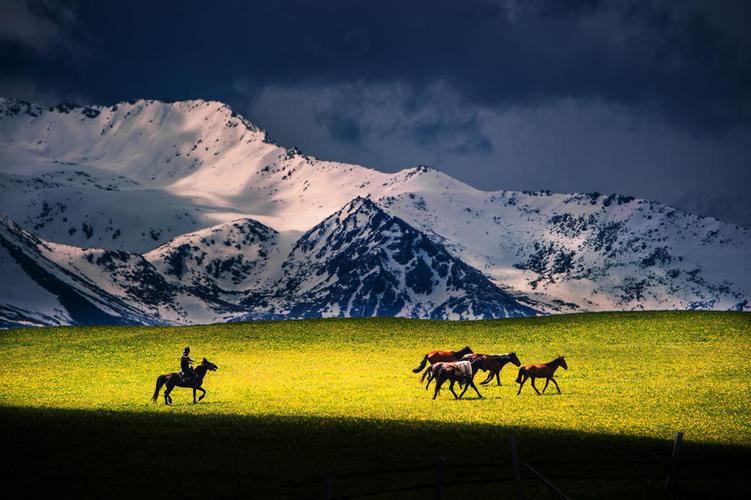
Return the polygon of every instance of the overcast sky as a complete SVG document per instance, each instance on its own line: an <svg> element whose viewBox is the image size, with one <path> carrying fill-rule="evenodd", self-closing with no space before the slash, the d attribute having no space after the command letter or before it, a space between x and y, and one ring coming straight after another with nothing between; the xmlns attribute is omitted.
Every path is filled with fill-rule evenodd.
<svg viewBox="0 0 751 500"><path fill-rule="evenodd" d="M0 1L0 94L48 104L63 101L102 105L135 98L174 100L197 98L222 100L263 128L281 145L293 145L319 158L358 163L388 172L425 163L479 188L619 192L670 202L688 190L715 196L739 196L751 183L751 1L577 1L392 1L137 2Z"/></svg>

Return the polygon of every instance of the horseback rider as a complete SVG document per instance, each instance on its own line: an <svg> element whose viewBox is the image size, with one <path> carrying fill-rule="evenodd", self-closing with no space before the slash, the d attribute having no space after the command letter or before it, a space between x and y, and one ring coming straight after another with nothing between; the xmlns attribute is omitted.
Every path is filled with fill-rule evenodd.
<svg viewBox="0 0 751 500"><path fill-rule="evenodd" d="M180 359L181 372L183 379L187 382L191 383L197 380L198 376L197 375L191 366L194 362L189 356L190 351L190 347L186 346L182 355Z"/></svg>

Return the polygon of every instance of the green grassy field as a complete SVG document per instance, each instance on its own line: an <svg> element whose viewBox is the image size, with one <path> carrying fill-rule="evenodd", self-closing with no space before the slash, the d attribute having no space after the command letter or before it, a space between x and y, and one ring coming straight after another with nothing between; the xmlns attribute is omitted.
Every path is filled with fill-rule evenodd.
<svg viewBox="0 0 751 500"><path fill-rule="evenodd" d="M544 470L566 491L593 498L607 492L657 496L675 431L685 432L689 491L705 493L721 488L738 491L749 489L745 474L751 448L751 314L679 312L593 314L482 322L440 322L385 319L267 322L175 328L102 327L19 330L0 332L0 354L5 365L0 411L4 449L23 457L14 475L36 493L48 481L70 493L119 491L124 484L146 493L248 495L263 490L294 497L323 495L323 477L333 474L335 497L390 490L384 496L432 496L433 471L402 471L405 467L431 466L440 455L447 458L446 496L458 495L470 484L481 497L512 491L506 436L517 433L523 458ZM480 386L483 401L470 392L458 402L445 389L435 402L410 370L433 348L455 349L469 344L476 352L516 352L523 363L548 361L565 353L570 370L557 372L563 395L536 396L529 385L516 397L516 368L508 364L501 376L503 386ZM181 348L190 344L195 358L206 357L221 368L205 377L206 400L193 406L190 391L176 388L172 408L150 402L157 375L178 369ZM529 479L530 495L545 496L545 490ZM200 462L178 457L201 454Z"/></svg>

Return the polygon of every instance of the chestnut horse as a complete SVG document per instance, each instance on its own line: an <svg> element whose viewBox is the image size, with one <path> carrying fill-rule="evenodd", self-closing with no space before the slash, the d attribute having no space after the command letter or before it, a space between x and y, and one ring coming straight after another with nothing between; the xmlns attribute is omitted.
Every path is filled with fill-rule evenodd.
<svg viewBox="0 0 751 500"><path fill-rule="evenodd" d="M152 401L156 401L162 386L166 384L164 395L165 404L168 405L172 403L172 399L170 394L175 387L193 388L193 403L196 404L196 390L201 391L202 395L198 398L198 402L206 396L206 392L202 387L203 379L208 371L216 371L218 366L203 358L200 364L195 368L196 378L192 383L183 379L178 372L161 375L157 378L155 391L152 397Z"/></svg>
<svg viewBox="0 0 751 500"><path fill-rule="evenodd" d="M472 349L468 346L465 347L457 351L432 351L425 355L421 361L418 367L411 370L415 373L421 372L425 367L427 363L434 364L438 362L449 362L461 360L464 355L473 353ZM427 370L421 375L420 382L424 381L425 377L429 370Z"/></svg>
<svg viewBox="0 0 751 500"><path fill-rule="evenodd" d="M470 386L474 389L480 399L483 398L473 381L474 376L479 369L484 369L484 360L481 355L470 361L446 362L435 363L431 369L436 380L436 387L434 392L433 399L436 399L441 387L447 379L450 383L449 388L455 399L461 399ZM465 386L461 394L457 396L453 388L456 382L464 382Z"/></svg>
<svg viewBox="0 0 751 500"><path fill-rule="evenodd" d="M544 364L532 364L523 366L519 369L518 376L516 380L520 385L517 395L519 395L526 380L531 377L531 385L538 395L541 395L540 391L535 387L535 378L546 378L546 383L542 393L544 393L550 381L554 383L560 395L561 391L553 376L557 368L560 366L567 370L567 365L563 356L558 356L555 360Z"/></svg>

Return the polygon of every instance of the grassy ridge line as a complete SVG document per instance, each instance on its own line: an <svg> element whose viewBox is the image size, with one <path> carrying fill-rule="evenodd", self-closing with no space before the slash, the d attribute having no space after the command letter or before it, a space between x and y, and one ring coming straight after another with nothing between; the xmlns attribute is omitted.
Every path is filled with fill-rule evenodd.
<svg viewBox="0 0 751 500"><path fill-rule="evenodd" d="M113 327L18 330L0 332L0 353L11 368L6 375L6 390L0 393L1 406L109 410L128 412L279 416L354 417L376 420L480 424L669 439L676 430L683 430L688 440L751 445L751 410L747 396L751 380L742 363L751 357L751 313L657 312L588 314L480 322L450 322L389 319L318 320L233 324L172 328ZM565 353L571 369L558 376L564 395L536 397L529 386L516 398L515 369L511 366L502 373L503 386L481 389L487 400L454 402L446 392L434 403L410 371L431 348L456 348L470 344L478 353L516 351L523 362L549 361L558 353ZM208 375L205 387L210 393L203 404L192 406L186 390L177 390L173 409L149 403L156 375L177 369L180 350L187 342L198 356L205 356L220 365L220 371Z"/></svg>

